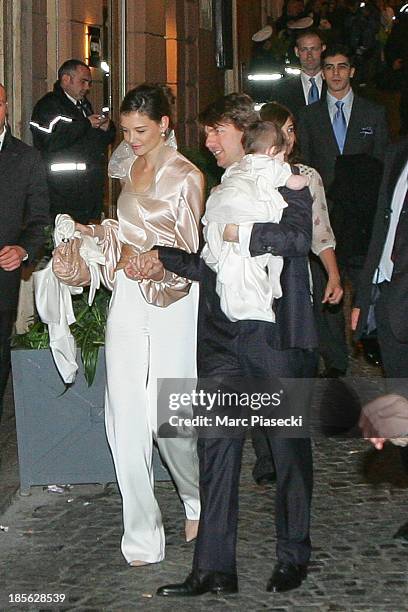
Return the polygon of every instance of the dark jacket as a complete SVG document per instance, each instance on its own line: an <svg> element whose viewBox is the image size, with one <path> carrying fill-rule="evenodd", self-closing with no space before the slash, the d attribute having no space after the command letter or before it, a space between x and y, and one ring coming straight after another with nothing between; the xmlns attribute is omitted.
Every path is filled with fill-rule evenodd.
<svg viewBox="0 0 408 612"><path fill-rule="evenodd" d="M45 162L50 193L51 211L54 216L58 213L68 213L76 220L83 223L100 217L103 205L103 195L106 170L105 156L108 145L114 141L115 129L112 122L107 131L92 127L90 122L68 97L58 83L54 87L54 91L48 93L38 101L34 108L30 124L34 146L39 149ZM52 171L51 164L71 163L78 164L85 164L86 168L67 171ZM87 116L93 112L88 101L85 101Z"/></svg>
<svg viewBox="0 0 408 612"><path fill-rule="evenodd" d="M38 152L10 134L7 130L2 148L0 152L0 249L8 245L18 245L24 248L28 254L28 264L33 262L45 240L44 228L49 222L49 202L47 184L44 165ZM10 272L0 269L0 310L13 310L17 307L21 269Z"/></svg>
<svg viewBox="0 0 408 612"><path fill-rule="evenodd" d="M321 176L326 190L331 186L334 178L336 158L341 154L334 134L326 100L321 100L316 103L305 107L300 114L298 125L298 131L299 143L303 161L317 170ZM389 139L385 111L383 107L359 96L355 93L343 151L343 155L365 154L383 160L384 152Z"/></svg>
<svg viewBox="0 0 408 612"><path fill-rule="evenodd" d="M270 253L285 257L280 280L283 294L282 298L275 300L273 306L276 316L276 323L257 321L230 321L221 310L219 297L216 291L216 275L205 263L199 254L188 254L182 251L168 247L159 247L159 257L167 269L183 277L200 281L200 291L197 358L199 375L207 375L215 354L221 354L231 345L239 344L241 332L249 328L262 335L271 348L281 350L292 348L310 349L315 347L317 343L310 291L307 257L310 249L312 232L312 203L309 190L293 191L282 187L281 193L289 205L284 211L280 223L255 224L251 236L250 249L252 256Z"/></svg>
<svg viewBox="0 0 408 612"><path fill-rule="evenodd" d="M327 194L332 203L330 215L331 226L336 237L336 257L340 264L362 267L368 250L377 204L383 169L383 164L380 160L365 154L338 155L335 166L335 177L331 187Z"/></svg>
<svg viewBox="0 0 408 612"><path fill-rule="evenodd" d="M370 305L373 299L373 279L381 258L388 232L391 215L391 204L394 190L399 177L408 159L408 137L390 146L387 151L385 159L383 180L381 185L378 203L369 250L360 279L355 302L355 306L361 309L358 325L355 334L357 339L362 336L366 327ZM399 249L398 257L395 261L393 273L387 294L387 309L389 313L389 321L394 334L400 342L408 342L408 326L407 307L408 285L408 227L405 234L407 238L403 250ZM408 224L408 212L407 207L401 213L400 222Z"/></svg>
<svg viewBox="0 0 408 612"><path fill-rule="evenodd" d="M295 76L282 79L272 90L270 99L279 103L287 107L297 120L302 109L307 106L304 95L302 82L300 76ZM321 96L321 100L325 99L327 90L325 82L323 82Z"/></svg>

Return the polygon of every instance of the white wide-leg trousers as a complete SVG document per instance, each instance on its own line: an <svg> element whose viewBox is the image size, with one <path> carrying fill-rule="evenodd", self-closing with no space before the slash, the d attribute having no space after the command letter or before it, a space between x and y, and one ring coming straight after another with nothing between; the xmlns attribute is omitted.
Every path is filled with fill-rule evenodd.
<svg viewBox="0 0 408 612"><path fill-rule="evenodd" d="M106 363L107 377L105 411L107 436L114 459L117 478L123 501L123 515L124 531L122 541L122 552L127 561L139 560L152 563L160 561L164 558L165 540L160 510L154 495L154 481L152 463L153 440L157 433L156 399L158 378L196 378L196 331L198 296L198 286L194 283L188 296L165 308L150 305L144 300L137 282L128 279L123 272L118 272L108 318L106 336ZM198 464L195 438L157 438L159 451L173 478L184 505L186 518L198 520L200 511L198 483Z"/></svg>

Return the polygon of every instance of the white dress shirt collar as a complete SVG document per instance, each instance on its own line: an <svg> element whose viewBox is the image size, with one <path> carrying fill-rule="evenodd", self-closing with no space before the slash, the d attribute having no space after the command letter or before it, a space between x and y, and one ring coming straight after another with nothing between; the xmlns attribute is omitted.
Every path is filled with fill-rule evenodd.
<svg viewBox="0 0 408 612"><path fill-rule="evenodd" d="M78 100L74 98L70 95L64 90L65 95L66 95L71 102L76 106L77 106L77 104Z"/></svg>
<svg viewBox="0 0 408 612"><path fill-rule="evenodd" d="M306 104L308 103L308 97L311 86L310 80L311 76L301 71L301 80L303 91L304 96ZM321 98L322 88L323 84L322 71L319 71L314 77L319 93L319 99Z"/></svg>
<svg viewBox="0 0 408 612"><path fill-rule="evenodd" d="M346 120L348 126L348 124L350 119L354 97L353 89L352 91L351 87L349 91L342 99L339 99L332 95L327 91L327 101L330 118L333 123L333 118L338 109L337 110L336 102L341 101L344 103L343 110Z"/></svg>
<svg viewBox="0 0 408 612"><path fill-rule="evenodd" d="M4 125L3 131L0 135L0 152L2 149L6 133L6 128Z"/></svg>
<svg viewBox="0 0 408 612"><path fill-rule="evenodd" d="M396 184L393 194L391 204L391 214L389 227L380 262L373 279L373 283L380 283L384 281L391 281L392 274L394 265L391 257L394 245L395 236L398 223L407 190L408 180L408 161L404 167Z"/></svg>

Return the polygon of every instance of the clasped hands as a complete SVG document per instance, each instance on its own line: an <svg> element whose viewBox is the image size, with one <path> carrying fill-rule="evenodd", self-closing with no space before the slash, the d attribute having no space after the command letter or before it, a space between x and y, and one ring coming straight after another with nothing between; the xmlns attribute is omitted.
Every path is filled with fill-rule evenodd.
<svg viewBox="0 0 408 612"><path fill-rule="evenodd" d="M156 282L159 282L163 280L165 273L164 267L159 258L157 250L151 250L151 251L139 254L136 256L131 258L128 264L125 266L124 271L127 277L133 280L139 281L146 280L152 280ZM238 226L233 224L227 224L224 233L224 240L232 242L238 242Z"/></svg>
<svg viewBox="0 0 408 612"><path fill-rule="evenodd" d="M157 250L153 250L148 252L139 254L131 258L124 268L124 272L129 279L138 281L139 282L143 280L152 280L156 282L159 282L163 280L165 272L163 265L159 259Z"/></svg>

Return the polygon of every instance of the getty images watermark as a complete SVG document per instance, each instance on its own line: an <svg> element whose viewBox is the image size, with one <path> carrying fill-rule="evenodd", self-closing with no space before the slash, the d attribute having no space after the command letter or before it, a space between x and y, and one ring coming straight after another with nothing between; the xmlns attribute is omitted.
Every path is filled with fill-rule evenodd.
<svg viewBox="0 0 408 612"><path fill-rule="evenodd" d="M163 437L185 437L198 434L209 437L233 437L242 435L249 429L257 427L266 428L275 435L283 437L307 437L309 426L308 396L307 385L304 380L246 379L202 379L198 381L191 379L160 379L158 386L158 436Z"/></svg>

